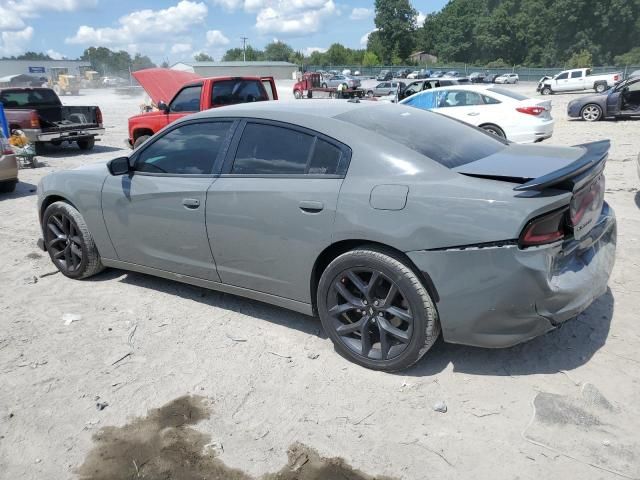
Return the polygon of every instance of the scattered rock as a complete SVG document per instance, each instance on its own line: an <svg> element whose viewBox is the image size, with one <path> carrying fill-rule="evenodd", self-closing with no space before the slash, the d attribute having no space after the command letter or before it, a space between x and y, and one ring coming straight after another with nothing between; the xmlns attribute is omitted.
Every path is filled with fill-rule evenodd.
<svg viewBox="0 0 640 480"><path fill-rule="evenodd" d="M82 320L82 316L78 314L70 313L67 313L63 314L62 319L64 321L64 325L67 326L76 321Z"/></svg>
<svg viewBox="0 0 640 480"><path fill-rule="evenodd" d="M318 353L310 352L307 355L308 358L314 360L320 357Z"/></svg>
<svg viewBox="0 0 640 480"><path fill-rule="evenodd" d="M38 459L35 460L36 465L37 464L41 462L42 460L38 458Z"/></svg>
<svg viewBox="0 0 640 480"><path fill-rule="evenodd" d="M448 409L444 401L440 401L433 405L433 410L437 412L444 413L446 413Z"/></svg>
<svg viewBox="0 0 640 480"><path fill-rule="evenodd" d="M603 446L607 447L611 446L611 441L607 439L604 439L602 442Z"/></svg>
<svg viewBox="0 0 640 480"><path fill-rule="evenodd" d="M109 404L107 403L109 402L97 402L96 404L96 408L100 411L104 410Z"/></svg>
<svg viewBox="0 0 640 480"><path fill-rule="evenodd" d="M210 454L217 457L224 453L224 448L222 443L220 442L213 442L206 445L205 444L205 448L208 452Z"/></svg>
<svg viewBox="0 0 640 480"><path fill-rule="evenodd" d="M35 284L38 282L38 278L35 276L31 276L24 279L25 284Z"/></svg>

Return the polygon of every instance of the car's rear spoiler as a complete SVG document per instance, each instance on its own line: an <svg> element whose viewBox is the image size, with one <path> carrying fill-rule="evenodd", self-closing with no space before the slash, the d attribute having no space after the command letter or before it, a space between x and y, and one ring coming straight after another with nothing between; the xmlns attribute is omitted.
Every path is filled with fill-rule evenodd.
<svg viewBox="0 0 640 480"><path fill-rule="evenodd" d="M575 147L584 149L585 153L572 163L552 172L531 180L514 188L517 191L541 191L547 188L570 182L575 186L580 185L599 174L604 168L605 163L607 159L610 146L610 140L603 140L586 144L578 145Z"/></svg>

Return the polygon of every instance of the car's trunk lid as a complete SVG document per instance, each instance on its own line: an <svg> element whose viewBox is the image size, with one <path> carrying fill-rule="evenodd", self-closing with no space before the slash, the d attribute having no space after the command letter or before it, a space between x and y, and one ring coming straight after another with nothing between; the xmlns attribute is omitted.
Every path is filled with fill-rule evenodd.
<svg viewBox="0 0 640 480"><path fill-rule="evenodd" d="M513 190L530 196L527 192L541 192L548 189L559 189L573 192L570 208L570 217L576 239L587 234L602 208L604 196L604 178L602 174L610 146L610 142L606 140L572 147L530 146L512 144L496 153L453 169L457 172L469 176L509 182L518 184Z"/></svg>

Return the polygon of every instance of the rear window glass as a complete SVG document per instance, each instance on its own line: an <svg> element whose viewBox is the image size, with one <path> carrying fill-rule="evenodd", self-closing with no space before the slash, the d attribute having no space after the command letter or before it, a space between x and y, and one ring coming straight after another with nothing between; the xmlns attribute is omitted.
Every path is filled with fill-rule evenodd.
<svg viewBox="0 0 640 480"><path fill-rule="evenodd" d="M526 96L519 93L514 92L510 90L502 88L501 88L492 87L487 89L488 91L496 93L517 100L525 100L530 98Z"/></svg>
<svg viewBox="0 0 640 480"><path fill-rule="evenodd" d="M217 106L264 101L270 100L261 82L257 80L224 80L222 81L217 81L213 84L212 97L212 105Z"/></svg>
<svg viewBox="0 0 640 480"><path fill-rule="evenodd" d="M380 106L358 108L339 115L334 118L353 124L396 142L433 160L450 169L458 167L496 153L505 148L506 143L480 130L453 119L436 113L399 105L378 105Z"/></svg>
<svg viewBox="0 0 640 480"><path fill-rule="evenodd" d="M60 102L54 91L50 89L27 89L25 90L5 90L0 93L0 101L6 109L15 108L45 106L59 106Z"/></svg>

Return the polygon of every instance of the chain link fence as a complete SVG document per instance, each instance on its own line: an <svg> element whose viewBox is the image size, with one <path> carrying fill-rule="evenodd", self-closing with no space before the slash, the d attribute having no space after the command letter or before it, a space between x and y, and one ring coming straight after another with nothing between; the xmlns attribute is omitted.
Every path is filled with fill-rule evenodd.
<svg viewBox="0 0 640 480"><path fill-rule="evenodd" d="M358 70L361 76L366 76L375 77L383 70L389 70L395 73L396 72L403 69L408 69L412 71L425 68L434 72L439 71L447 72L452 71L456 71L465 76L475 72L480 72L492 74L496 74L515 73L519 75L520 81L538 81L544 76L552 76L560 72L569 68L564 66L540 68L519 67L509 68L491 68L466 65L456 65L431 67L403 66L382 66L368 67L356 65L303 65L303 71L313 71L322 70L326 71L333 70L340 72L344 70L350 70L353 75ZM622 73L625 78L634 71L640 70L640 66L602 66L591 68L593 75L608 73Z"/></svg>

